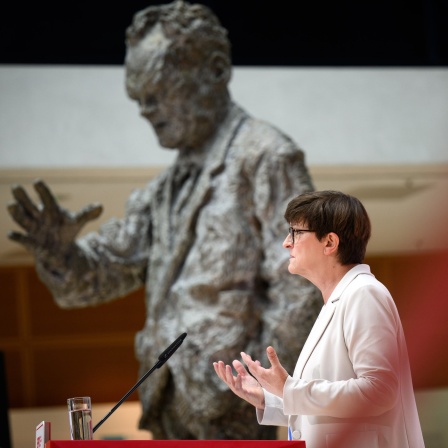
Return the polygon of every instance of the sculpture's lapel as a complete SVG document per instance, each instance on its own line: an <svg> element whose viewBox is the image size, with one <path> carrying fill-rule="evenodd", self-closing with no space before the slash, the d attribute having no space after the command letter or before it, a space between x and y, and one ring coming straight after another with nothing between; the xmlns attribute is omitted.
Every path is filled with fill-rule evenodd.
<svg viewBox="0 0 448 448"><path fill-rule="evenodd" d="M210 196L212 185L212 177L223 171L227 152L230 146L246 116L240 108L233 106L225 121L213 138L204 149L204 165L199 168L200 172L193 174L192 178L186 181L186 191L181 191L179 196L174 200L173 184L177 168L187 159L180 153L173 166L168 169L165 178L160 186L160 195L154 206L158 208L158 213L154 213L154 224L155 244L160 244L160 248L164 253L164 273L157 279L164 284L159 286L165 291L160 291L163 297L178 275L179 267L183 262L189 249L194 241L195 227L198 214ZM188 186L195 186L188 192Z"/></svg>

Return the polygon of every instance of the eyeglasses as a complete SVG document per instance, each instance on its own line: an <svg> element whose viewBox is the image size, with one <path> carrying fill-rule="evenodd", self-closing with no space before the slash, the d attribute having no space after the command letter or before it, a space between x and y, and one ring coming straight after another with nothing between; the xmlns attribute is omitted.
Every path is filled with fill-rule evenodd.
<svg viewBox="0 0 448 448"><path fill-rule="evenodd" d="M299 237L305 232L314 232L313 230L307 229L294 229L293 227L289 227L289 236L293 245L294 245L295 241L295 235L298 235Z"/></svg>

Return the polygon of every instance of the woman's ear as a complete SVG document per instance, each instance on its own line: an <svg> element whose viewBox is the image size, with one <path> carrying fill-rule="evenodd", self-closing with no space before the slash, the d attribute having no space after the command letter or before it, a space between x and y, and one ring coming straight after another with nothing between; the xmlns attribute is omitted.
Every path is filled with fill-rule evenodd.
<svg viewBox="0 0 448 448"><path fill-rule="evenodd" d="M329 232L325 237L324 253L327 255L337 252L339 244L339 238L337 234L333 232Z"/></svg>

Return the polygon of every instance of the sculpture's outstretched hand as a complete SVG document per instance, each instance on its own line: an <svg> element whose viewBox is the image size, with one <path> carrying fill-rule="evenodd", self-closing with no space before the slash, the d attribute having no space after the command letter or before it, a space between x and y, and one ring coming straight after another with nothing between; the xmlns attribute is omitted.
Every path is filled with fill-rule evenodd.
<svg viewBox="0 0 448 448"><path fill-rule="evenodd" d="M234 376L231 365L225 365L222 361L214 362L213 365L216 373L221 379L236 395L245 400L259 409L264 409L264 393L258 381L252 376L251 376L240 361L234 360L232 364L237 374L238 375Z"/></svg>
<svg viewBox="0 0 448 448"><path fill-rule="evenodd" d="M34 204L23 187L17 185L12 187L12 192L15 202L8 205L7 209L12 218L26 233L12 231L8 232L8 238L22 245L35 256L54 255L58 253L62 255L74 243L76 236L85 224L99 217L102 212L102 206L98 204L90 204L76 213L70 212L59 206L51 191L42 180L37 180L33 185L41 200L42 204L38 205Z"/></svg>

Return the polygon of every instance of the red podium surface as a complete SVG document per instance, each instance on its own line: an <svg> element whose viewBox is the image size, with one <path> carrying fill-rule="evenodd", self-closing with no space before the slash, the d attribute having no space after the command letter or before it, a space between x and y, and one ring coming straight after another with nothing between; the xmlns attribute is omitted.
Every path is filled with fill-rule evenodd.
<svg viewBox="0 0 448 448"><path fill-rule="evenodd" d="M45 444L45 448L306 448L305 441L266 440L97 440L83 441L61 440L50 440Z"/></svg>

